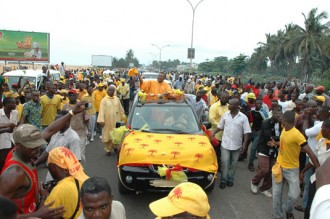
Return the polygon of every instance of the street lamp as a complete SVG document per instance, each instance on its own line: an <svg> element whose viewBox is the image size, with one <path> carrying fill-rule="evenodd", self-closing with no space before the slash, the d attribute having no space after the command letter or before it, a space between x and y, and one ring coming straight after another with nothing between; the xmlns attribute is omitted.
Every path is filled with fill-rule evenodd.
<svg viewBox="0 0 330 219"><path fill-rule="evenodd" d="M188 48L188 58L190 58L190 70L192 70L192 60L195 56L195 52L193 48L193 41L194 25L194 21L195 13L196 9L201 2L205 0L201 0L196 4L195 8L190 1L191 0L187 0L191 7L193 12L192 20L192 24L191 41L191 46L189 50Z"/></svg>
<svg viewBox="0 0 330 219"><path fill-rule="evenodd" d="M158 45L152 44L152 46L154 46L158 48L159 50L159 71L161 71L161 53L163 48L168 47L171 45L167 45L160 47Z"/></svg>

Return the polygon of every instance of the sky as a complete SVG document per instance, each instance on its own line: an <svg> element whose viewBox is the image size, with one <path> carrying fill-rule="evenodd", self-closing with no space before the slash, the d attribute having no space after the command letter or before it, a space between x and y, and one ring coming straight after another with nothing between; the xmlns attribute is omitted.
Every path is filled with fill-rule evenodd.
<svg viewBox="0 0 330 219"><path fill-rule="evenodd" d="M92 55L108 55L119 58L124 58L129 49L133 50L135 56L141 64L149 64L154 60L159 60L160 50L151 44L161 47L169 45L161 50L161 61L178 59L183 62L190 62L187 58L187 49L191 47L193 10L187 0L95 0L91 1L65 0L50 1L35 0L23 1L19 0L1 1L0 29L41 32L50 33L50 64L56 64L62 61L69 65L91 65ZM293 23L304 27L304 18L302 13L308 14L312 8L318 8L318 12L325 11L330 15L330 0L203 0L195 10L195 16L193 40L193 48L195 48L195 56L194 63L198 63L213 59L219 56L226 56L230 58L243 54L250 56L257 47L259 42L265 42L265 33L276 33L278 29L283 29L286 24ZM194 7L200 0L190 0Z"/></svg>

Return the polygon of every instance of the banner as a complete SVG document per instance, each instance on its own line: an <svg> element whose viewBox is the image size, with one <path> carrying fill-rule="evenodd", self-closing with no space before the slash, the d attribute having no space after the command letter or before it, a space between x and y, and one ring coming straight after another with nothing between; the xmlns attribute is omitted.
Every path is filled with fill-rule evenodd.
<svg viewBox="0 0 330 219"><path fill-rule="evenodd" d="M21 61L44 62L49 62L49 33L32 32L14 31L4 30L0 30L0 60L11 61Z"/></svg>

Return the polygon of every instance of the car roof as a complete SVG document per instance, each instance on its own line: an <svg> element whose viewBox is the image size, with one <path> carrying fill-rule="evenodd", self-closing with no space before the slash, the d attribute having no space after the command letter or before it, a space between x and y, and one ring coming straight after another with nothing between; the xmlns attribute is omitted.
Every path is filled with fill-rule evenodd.
<svg viewBox="0 0 330 219"><path fill-rule="evenodd" d="M26 69L28 70L16 70L4 73L3 76L21 76L30 77L34 77L38 75L42 74L42 70ZM59 71L53 70L49 70L51 74L57 73L61 73Z"/></svg>

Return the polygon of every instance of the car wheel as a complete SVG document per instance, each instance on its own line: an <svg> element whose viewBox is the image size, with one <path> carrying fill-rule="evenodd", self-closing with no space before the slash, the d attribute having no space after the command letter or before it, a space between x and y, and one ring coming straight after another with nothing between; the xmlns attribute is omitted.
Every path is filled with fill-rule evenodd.
<svg viewBox="0 0 330 219"><path fill-rule="evenodd" d="M118 180L118 189L120 194L128 194L133 193L133 191L128 189L124 186L120 180L119 178Z"/></svg>

